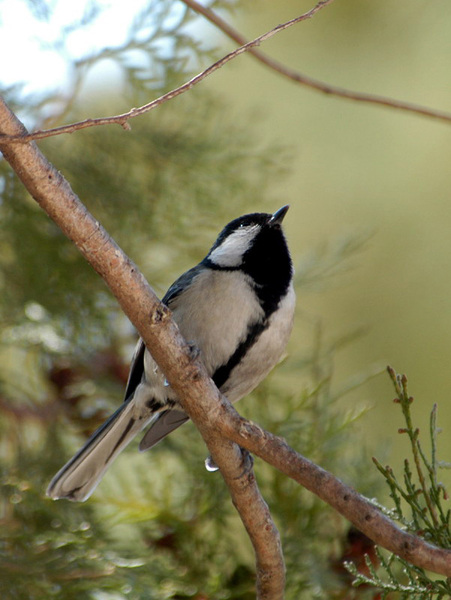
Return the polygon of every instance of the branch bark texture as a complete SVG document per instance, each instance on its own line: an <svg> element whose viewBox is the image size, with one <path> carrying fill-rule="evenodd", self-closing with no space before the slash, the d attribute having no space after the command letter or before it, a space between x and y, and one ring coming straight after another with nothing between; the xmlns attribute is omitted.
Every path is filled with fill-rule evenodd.
<svg viewBox="0 0 451 600"><path fill-rule="evenodd" d="M241 417L217 389L207 374L199 358L193 354L170 316L170 312L157 298L137 268L81 203L62 176L45 158L33 142L24 144L8 144L4 138L0 142L0 150L32 196L75 244L108 285L123 309L137 329L203 437L231 492L232 497L254 545L257 561L259 599L283 599L284 571L279 539L267 507L258 491L252 470L246 469L238 445L252 452L307 488L333 507L375 542L418 566L451 577L451 552L428 544L421 539L402 531L367 500L333 476L296 452L284 441ZM4 102L0 101L0 132L9 135L25 135L25 130Z"/></svg>

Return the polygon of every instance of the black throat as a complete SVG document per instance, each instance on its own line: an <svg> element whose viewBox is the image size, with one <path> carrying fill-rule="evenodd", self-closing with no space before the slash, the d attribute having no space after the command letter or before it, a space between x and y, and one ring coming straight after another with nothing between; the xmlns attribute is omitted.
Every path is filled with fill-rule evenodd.
<svg viewBox="0 0 451 600"><path fill-rule="evenodd" d="M292 277L293 271L291 259L285 238L279 225L265 228L257 238L252 246L244 255L241 269L251 278L257 295L267 318L276 310L280 301L287 293Z"/></svg>
<svg viewBox="0 0 451 600"><path fill-rule="evenodd" d="M279 225L275 225L262 230L252 246L244 255L242 264L238 267L230 270L240 270L247 275L264 311L264 317L250 324L245 338L237 347L228 361L217 369L213 375L213 379L218 388L222 387L227 381L232 371L256 342L267 327L270 316L276 311L281 301L285 296L291 283L293 271L291 259L285 238ZM210 268L219 268L209 263Z"/></svg>

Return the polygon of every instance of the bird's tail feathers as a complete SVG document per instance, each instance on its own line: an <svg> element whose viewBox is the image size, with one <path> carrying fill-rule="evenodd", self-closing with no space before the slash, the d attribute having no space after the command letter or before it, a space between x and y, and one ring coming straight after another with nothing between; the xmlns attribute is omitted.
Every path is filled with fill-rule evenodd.
<svg viewBox="0 0 451 600"><path fill-rule="evenodd" d="M54 499L65 498L74 501L83 501L90 497L108 468L116 457L152 419L138 419L133 415L134 402L132 400L121 405L116 411L91 437L70 461L54 476L47 489L46 495Z"/></svg>
<svg viewBox="0 0 451 600"><path fill-rule="evenodd" d="M141 452L146 450L154 446L170 433L190 419L183 411L175 409L170 409L157 414L149 429L148 429L140 443L139 448Z"/></svg>

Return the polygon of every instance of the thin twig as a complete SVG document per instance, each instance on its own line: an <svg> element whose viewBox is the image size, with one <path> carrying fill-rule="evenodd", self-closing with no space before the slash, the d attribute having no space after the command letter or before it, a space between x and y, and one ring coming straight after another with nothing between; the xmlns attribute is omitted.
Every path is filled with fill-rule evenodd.
<svg viewBox="0 0 451 600"><path fill-rule="evenodd" d="M197 84L230 61L242 54L249 51L280 32L298 23L311 18L320 10L334 1L332 0L321 0L309 11L276 27L253 40L244 44L211 65L206 69L179 87L142 106L118 115L108 117L92 118L71 124L44 130L39 130L32 133L25 133L21 135L10 135L0 134L1 143L9 142L24 143L66 133L72 133L81 129L110 124L118 124L126 129L130 129L129 120L148 112L191 89Z"/></svg>
<svg viewBox="0 0 451 600"><path fill-rule="evenodd" d="M451 113L383 96L350 90L321 81L294 70L275 60L256 48L250 48L249 52L262 63L282 75L302 85L309 87L325 94L337 96L350 100L374 104L410 112L431 118L442 120L451 123ZM213 11L194 0L181 0L194 11L202 15L230 38L241 46L246 45L247 39Z"/></svg>
<svg viewBox="0 0 451 600"><path fill-rule="evenodd" d="M418 428L414 428L411 414L410 407L414 399L408 394L407 381L407 377L396 373L393 368L389 366L387 370L392 381L398 396L397 401L401 406L401 409L406 422L407 427L400 430L400 433L407 433L410 441L412 454L414 458L414 461L423 496L429 511L435 529L439 529L440 525L436 511L426 483L426 479L423 472L420 447L418 437L420 432Z"/></svg>

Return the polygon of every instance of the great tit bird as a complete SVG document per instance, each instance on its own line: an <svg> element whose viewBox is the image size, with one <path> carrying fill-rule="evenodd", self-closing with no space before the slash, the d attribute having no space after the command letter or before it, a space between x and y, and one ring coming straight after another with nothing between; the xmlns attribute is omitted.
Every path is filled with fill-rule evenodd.
<svg viewBox="0 0 451 600"><path fill-rule="evenodd" d="M219 389L231 402L235 402L252 391L265 377L282 356L292 328L295 302L292 280L293 273L292 262L281 225L289 207L284 206L273 214L259 213L248 214L231 221L221 232L206 257L196 266L179 277L164 296L163 301L170 309L185 339L199 349L207 371ZM139 340L132 361L123 404L114 413L92 436L70 461L54 476L47 490L47 495L54 499L65 498L75 501L84 501L91 495L112 462L137 434L150 425L140 444L141 451L152 447L170 433L189 419L143 341Z"/></svg>

